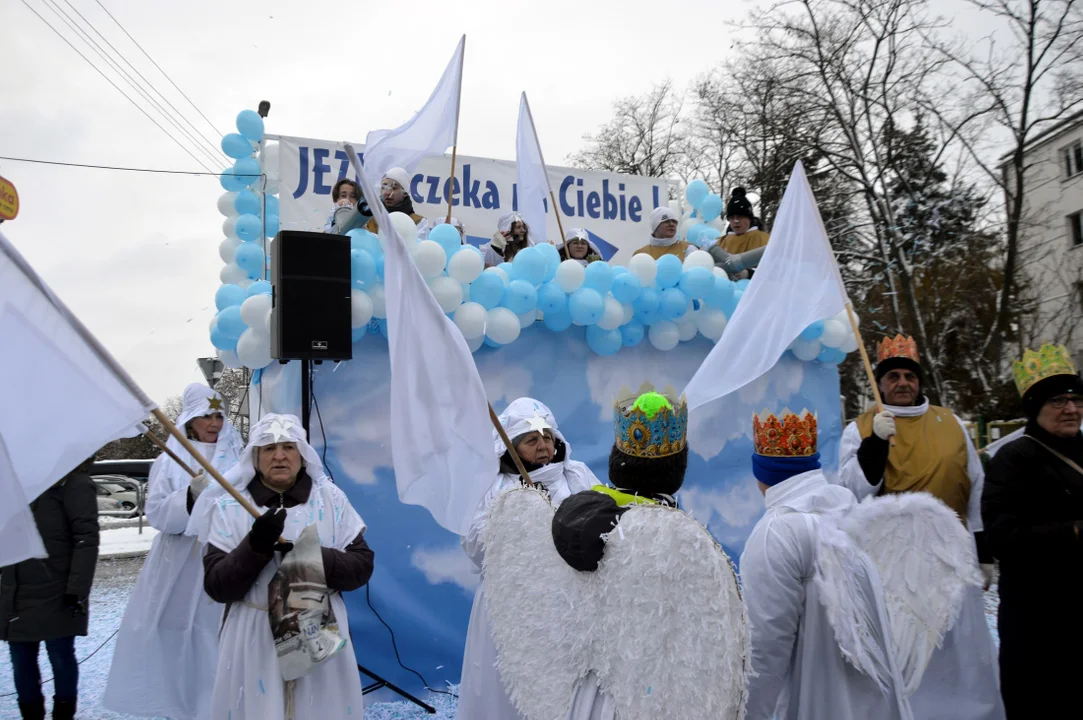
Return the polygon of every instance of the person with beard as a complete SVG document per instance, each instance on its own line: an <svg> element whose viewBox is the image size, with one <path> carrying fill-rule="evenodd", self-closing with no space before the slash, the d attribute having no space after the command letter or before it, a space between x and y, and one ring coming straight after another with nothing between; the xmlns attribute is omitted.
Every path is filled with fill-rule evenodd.
<svg viewBox="0 0 1083 720"><path fill-rule="evenodd" d="M375 234L378 232L378 224L369 209L367 199L361 194L359 186L351 180L340 180L335 186L339 193L334 214L328 225L329 231L339 234L346 234L351 230L362 227ZM396 167L388 170L382 177L380 190L382 203L389 213L400 212L410 216L418 228L419 235L423 235L428 227L428 220L415 213L409 192L410 174L403 168Z"/></svg>
<svg viewBox="0 0 1083 720"><path fill-rule="evenodd" d="M498 221L498 228L491 241L480 248L483 253L486 267L495 267L504 262L512 262L516 254L523 249L535 245L528 225L520 214L514 212L503 215Z"/></svg>
<svg viewBox="0 0 1083 720"><path fill-rule="evenodd" d="M973 537L986 588L992 582L993 561L984 541L981 507L984 474L981 462L962 421L948 409L931 405L922 392L923 372L916 342L899 334L894 339L885 338L878 347L875 374L884 407L864 413L844 429L839 452L839 473L834 481L850 489L859 500L874 495L914 492L927 492L952 508ZM1005 717L997 679L992 637L985 624L982 588L969 588L960 599L960 620L934 653L920 689L910 698L916 717L928 719L991 720Z"/></svg>
<svg viewBox="0 0 1083 720"><path fill-rule="evenodd" d="M524 396L512 402L498 418L535 485L544 489L553 505L557 506L571 495L590 488L599 481L585 464L570 459L571 449L558 428L553 414L542 402ZM485 580L484 572L473 601L464 653L457 717L463 720L517 720L521 717L509 699L496 665L497 654L490 628L490 620L485 605ZM468 532L461 540L462 548L481 571L485 555L484 538L490 507L501 493L525 482L494 428L494 451L500 458L500 473L478 508Z"/></svg>
<svg viewBox="0 0 1083 720"><path fill-rule="evenodd" d="M1077 605L1083 594L1083 434L1080 429L1083 412L1083 383L1065 347L1045 344L1036 353L1030 349L1013 365L1014 377L1028 421L1023 435L999 449L990 462L981 506L989 546L1000 563L998 625L1000 648L1001 691L1009 718L1067 717L1080 710L1078 680L1083 670L1078 650L1083 642L1083 618Z"/></svg>

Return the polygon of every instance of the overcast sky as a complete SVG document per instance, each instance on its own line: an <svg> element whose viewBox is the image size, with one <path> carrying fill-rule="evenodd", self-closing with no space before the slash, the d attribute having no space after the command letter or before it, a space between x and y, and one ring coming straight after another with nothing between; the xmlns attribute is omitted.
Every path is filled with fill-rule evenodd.
<svg viewBox="0 0 1083 720"><path fill-rule="evenodd" d="M202 169L31 12L30 5L100 66L104 65L50 8L55 4L77 20L72 5L216 144L232 127L236 113L265 99L272 103L267 132L363 142L367 130L397 126L421 106L439 77L461 33L467 35L459 146L463 154L512 159L520 91L527 91L546 158L557 165L582 146L581 137L609 119L613 101L669 78L680 88L722 61L733 45L749 48L725 23L749 12L749 3L678 0L663 3L609 0L379 2L300 0L100 0L215 125L213 131L153 67L94 0L6 0L0 4L0 43L5 70L0 75L0 155L92 164L188 170ZM154 399L161 401L201 377L194 358L214 353L207 336L218 280L222 217L215 206L223 190L214 176L177 176L46 166L0 160L0 174L16 184L22 201L19 217L0 228Z"/></svg>

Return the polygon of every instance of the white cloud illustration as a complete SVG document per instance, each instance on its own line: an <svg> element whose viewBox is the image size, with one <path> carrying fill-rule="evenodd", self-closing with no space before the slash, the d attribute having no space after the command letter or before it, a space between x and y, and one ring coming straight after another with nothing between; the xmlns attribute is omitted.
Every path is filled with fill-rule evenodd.
<svg viewBox="0 0 1083 720"><path fill-rule="evenodd" d="M457 585L468 594L472 594L476 589L480 580L480 574L477 568L458 545L450 547L435 549L421 549L413 551L410 562L424 574L429 584L451 583Z"/></svg>

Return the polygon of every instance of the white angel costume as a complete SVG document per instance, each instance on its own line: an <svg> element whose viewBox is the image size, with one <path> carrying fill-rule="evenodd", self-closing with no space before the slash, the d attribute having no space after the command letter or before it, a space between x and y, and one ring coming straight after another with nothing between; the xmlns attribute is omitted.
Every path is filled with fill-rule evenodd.
<svg viewBox="0 0 1083 720"><path fill-rule="evenodd" d="M509 700L497 666L497 652L494 644L486 602L486 580L484 572L473 601L465 647L457 717L463 720L516 720L522 717ZM549 408L542 403L530 398L519 398L511 403L499 418L512 442L529 433L548 430L565 446L563 459L530 472L531 481L544 486L552 506L556 506L567 497L597 484L598 480L585 464L571 459L571 448L563 437ZM463 549L479 569L483 568L486 551L485 535L491 506L502 493L522 485L518 473L503 472L495 478L492 486L480 504L467 534L460 539ZM501 457L507 451L494 429L494 452Z"/></svg>
<svg viewBox="0 0 1083 720"><path fill-rule="evenodd" d="M501 233L509 232L516 221L526 224L525 220L517 211L501 216L498 221L498 232L494 234L492 241L481 246L480 249L483 254L486 267L499 265L506 261L502 253L508 241ZM532 229L527 224L526 247L531 247L535 245Z"/></svg>
<svg viewBox="0 0 1083 720"><path fill-rule="evenodd" d="M164 452L153 463L148 480L145 510L148 523L159 531L140 573L119 630L110 673L102 704L108 709L132 715L186 720L210 718L210 693L217 665L222 606L206 596L200 542L184 534L190 518L188 506L190 475ZM194 418L218 413L228 417L228 402L206 385L193 383L184 390L182 411L175 424L182 429ZM224 473L235 465L243 448L241 436L228 421L224 422L216 443L191 442L217 471ZM191 468L200 472L200 466L174 437L169 438L166 445Z"/></svg>
<svg viewBox="0 0 1083 720"><path fill-rule="evenodd" d="M911 698L915 716L923 720L1001 720L1006 716L1000 694L996 647L986 623L982 587L967 587L962 597L957 598L959 619L932 658L923 684ZM935 417L938 423L954 422L960 426L966 447L965 472L969 479L969 495L965 504L966 529L970 531L969 547L956 547L951 550L960 557L972 557L977 567L973 533L982 532L981 498L984 482L984 471L979 457L961 420L944 409L932 407L926 398L921 404L909 407L885 406L896 418L902 433L908 418L920 423ZM880 494L884 483L870 484L857 457L863 438L857 422L851 422L844 430L840 445L838 484L850 489L859 500Z"/></svg>
<svg viewBox="0 0 1083 720"><path fill-rule="evenodd" d="M565 236L565 240L569 245L574 240L580 240L586 242L588 246L587 256L584 258L573 258L580 264L585 267L591 262L590 258L596 256L596 260L602 260L602 255L600 250L597 246L590 238L589 234L585 229L579 228L573 228L568 230ZM553 241L552 245L556 246L563 259L564 251L564 242L558 239Z"/></svg>
<svg viewBox="0 0 1083 720"><path fill-rule="evenodd" d="M260 573L243 600L230 605L223 623L219 646L218 672L213 685L212 718L235 720L289 720L361 718L364 714L361 683L352 644L347 637L346 647L302 678L287 683L282 680L268 615L268 587L282 559L277 551ZM326 475L316 452L308 442L298 419L291 415L268 414L251 429L250 440L230 478L244 497L253 502L247 484L255 475L256 447L279 442L295 442L301 454L303 466L313 483L306 502L286 509L287 516L281 537L293 543L306 527L316 525L321 546L343 551L367 527L344 495ZM213 507L194 529L203 541L227 553L234 550L250 532L254 519L233 497L219 493ZM339 628L349 627L347 611L340 593L335 592L329 600Z"/></svg>

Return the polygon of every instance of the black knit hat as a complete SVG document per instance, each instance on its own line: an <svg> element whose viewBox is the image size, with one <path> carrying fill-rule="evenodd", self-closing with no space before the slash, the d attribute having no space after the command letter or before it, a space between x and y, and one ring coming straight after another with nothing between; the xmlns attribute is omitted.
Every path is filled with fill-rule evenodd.
<svg viewBox="0 0 1083 720"><path fill-rule="evenodd" d="M673 495L681 489L687 468L688 456L687 445L675 454L663 457L638 457L624 453L614 445L609 458L609 481L615 488L649 498L655 498L660 495Z"/></svg>
<svg viewBox="0 0 1083 720"><path fill-rule="evenodd" d="M752 206L746 196L746 190L742 187L737 187L732 190L730 198L726 206L726 219L735 216L742 216L750 218L755 218Z"/></svg>
<svg viewBox="0 0 1083 720"><path fill-rule="evenodd" d="M910 370L916 374L920 383L924 382L923 370L920 364L909 358L903 357L890 357L879 362L874 369L874 375L877 382L880 382L887 373L893 370L900 369L905 369Z"/></svg>
<svg viewBox="0 0 1083 720"><path fill-rule="evenodd" d="M1059 395L1066 395L1071 394L1083 396L1083 382L1078 373L1076 375L1064 374L1051 375L1037 382L1027 390L1022 399L1025 413L1028 419L1036 419L1045 403L1050 399Z"/></svg>

